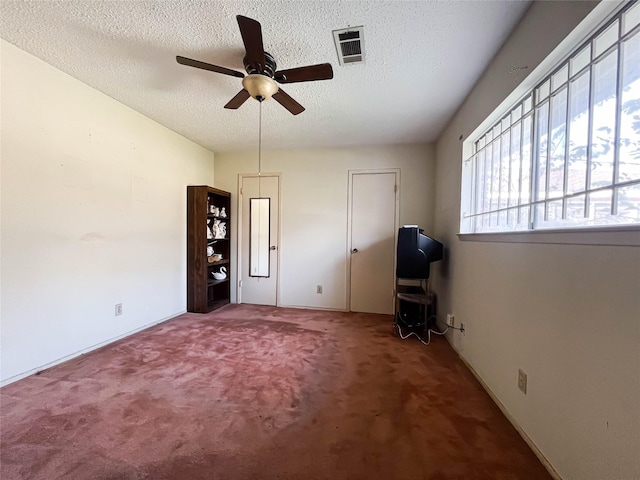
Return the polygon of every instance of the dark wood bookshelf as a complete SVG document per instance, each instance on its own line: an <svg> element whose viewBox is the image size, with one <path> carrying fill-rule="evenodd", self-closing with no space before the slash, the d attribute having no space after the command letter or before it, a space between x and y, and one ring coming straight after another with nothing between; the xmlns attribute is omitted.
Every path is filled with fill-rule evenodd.
<svg viewBox="0 0 640 480"><path fill-rule="evenodd" d="M230 284L229 277L231 268L230 253L230 217L231 197L230 193L207 186L187 186L187 311L197 313L207 313L228 304L230 300ZM207 232L215 219L225 223L227 234L225 238L207 238ZM209 263L208 247L213 248L214 252L222 255L222 260ZM227 270L227 278L220 280L213 279L212 273L219 272L223 265ZM225 208L226 216L213 215L209 210L212 206L219 208Z"/></svg>

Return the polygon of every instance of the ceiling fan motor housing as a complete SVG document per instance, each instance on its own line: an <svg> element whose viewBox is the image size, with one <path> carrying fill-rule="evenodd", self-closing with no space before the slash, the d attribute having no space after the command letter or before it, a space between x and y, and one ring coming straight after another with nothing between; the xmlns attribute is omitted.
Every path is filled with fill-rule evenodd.
<svg viewBox="0 0 640 480"><path fill-rule="evenodd" d="M265 61L265 65L261 69L259 64L251 64L248 60L247 56L244 57L243 62L246 71L249 75L254 74L260 74L273 78L275 73L277 69L277 65L275 60L272 55L265 51L264 54Z"/></svg>

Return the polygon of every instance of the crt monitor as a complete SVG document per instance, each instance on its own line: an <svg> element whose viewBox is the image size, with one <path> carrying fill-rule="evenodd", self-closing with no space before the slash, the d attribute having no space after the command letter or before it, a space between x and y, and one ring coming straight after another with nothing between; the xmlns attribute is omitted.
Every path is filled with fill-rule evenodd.
<svg viewBox="0 0 640 480"><path fill-rule="evenodd" d="M422 229L416 226L405 226L399 229L398 237L396 275L399 278L416 279L428 279L430 272L430 263L443 259L443 245L436 240L424 234Z"/></svg>

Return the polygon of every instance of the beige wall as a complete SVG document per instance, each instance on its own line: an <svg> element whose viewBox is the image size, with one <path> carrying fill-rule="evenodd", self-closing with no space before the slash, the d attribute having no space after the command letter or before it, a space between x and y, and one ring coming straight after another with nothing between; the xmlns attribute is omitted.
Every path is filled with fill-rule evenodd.
<svg viewBox="0 0 640 480"><path fill-rule="evenodd" d="M186 305L186 184L213 184L213 154L2 40L1 171L1 377L4 382L137 329L183 312ZM124 315L114 317L115 303L123 303Z"/></svg>
<svg viewBox="0 0 640 480"><path fill-rule="evenodd" d="M440 138L437 147L437 189L435 233L447 247L446 260L435 265L435 289L439 295L441 319L447 311L454 313L458 323L465 322L466 334L454 333L448 336L453 345L481 378L509 414L565 480L640 479L640 248L629 247L460 241L456 235L458 230L462 144L457 138L473 131L523 79L521 74L509 74L510 67L527 65L532 69L594 8L594 2L535 2ZM519 367L528 373L528 391L526 396L516 388Z"/></svg>
<svg viewBox="0 0 640 480"><path fill-rule="evenodd" d="M312 307L347 310L347 203L349 170L399 168L401 172L400 197L400 224L418 224L427 230L432 227L434 176L433 147L422 145L402 145L381 147L275 151L262 152L262 172L278 172L282 174L282 198L280 302L283 306ZM257 172L257 150L215 155L216 186L232 192L233 202L237 201L238 174ZM232 271L232 296L235 301L236 272ZM324 285L323 295L316 294L317 284ZM237 238L235 221L232 228L233 238ZM232 216L235 220L238 210L237 205Z"/></svg>

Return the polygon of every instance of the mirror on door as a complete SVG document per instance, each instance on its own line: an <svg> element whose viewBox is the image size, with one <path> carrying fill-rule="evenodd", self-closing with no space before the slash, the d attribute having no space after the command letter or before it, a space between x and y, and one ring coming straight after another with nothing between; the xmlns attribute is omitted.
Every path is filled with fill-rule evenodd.
<svg viewBox="0 0 640 480"><path fill-rule="evenodd" d="M250 218L249 249L250 254L249 263L249 276L254 277L270 277L270 256L269 252L270 244L270 198L250 198Z"/></svg>

